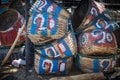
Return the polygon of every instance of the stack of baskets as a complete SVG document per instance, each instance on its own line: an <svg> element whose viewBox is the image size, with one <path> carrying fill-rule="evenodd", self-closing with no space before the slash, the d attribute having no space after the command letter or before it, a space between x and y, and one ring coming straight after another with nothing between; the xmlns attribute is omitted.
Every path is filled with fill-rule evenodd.
<svg viewBox="0 0 120 80"><path fill-rule="evenodd" d="M78 49L77 60L76 60L78 68L82 71L86 73L87 72L110 72L114 70L115 65L116 61L115 56L117 52L117 44L116 39L112 31L113 31L119 27L118 25L106 11L103 5L101 5L98 3L92 0L82 0L80 5L75 11L72 17L72 24L77 35L78 39ZM81 9L85 7L88 9L82 11ZM86 3L89 6L87 7L86 7ZM85 5L83 5L84 3ZM82 13L83 11L83 15ZM78 19L79 17L79 21ZM76 22L77 20L77 24ZM84 14L85 13L87 14ZM84 16L81 16L82 15Z"/></svg>
<svg viewBox="0 0 120 80"><path fill-rule="evenodd" d="M4 58L12 45L17 35L19 28L21 28L23 24L24 20L23 16L17 11L13 9L8 9L8 10L4 12L1 14L0 15L0 22L1 20L0 27L0 64ZM24 45L23 44L25 40L25 35L26 31L24 28L23 32L18 41L15 48L12 53L14 53L9 57L11 58L7 61L11 61L18 58L24 57L23 53L24 49Z"/></svg>
<svg viewBox="0 0 120 80"><path fill-rule="evenodd" d="M49 0L37 0L34 4L30 10L30 14L31 14L29 19L28 26L28 36L31 41L35 46L36 53L35 54L34 67L37 73L40 74L66 74L70 72L72 65L73 55L75 55L76 51L76 41L71 25L70 18L70 14L63 8L59 6L53 2Z"/></svg>

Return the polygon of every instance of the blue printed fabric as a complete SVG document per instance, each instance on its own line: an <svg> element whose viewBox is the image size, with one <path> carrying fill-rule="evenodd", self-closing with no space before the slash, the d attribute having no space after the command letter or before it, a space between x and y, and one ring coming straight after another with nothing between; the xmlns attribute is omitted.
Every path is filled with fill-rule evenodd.
<svg viewBox="0 0 120 80"><path fill-rule="evenodd" d="M33 35L37 34L41 34L42 36L46 37L48 36L47 32L48 34L48 30L50 30L50 35L53 36L51 35L56 35L58 28L58 17L54 16L50 17L51 16L47 13L42 13L44 14L34 14L32 18L32 24L30 29L30 33Z"/></svg>
<svg viewBox="0 0 120 80"><path fill-rule="evenodd" d="M41 47L37 47L37 48L42 56L46 57L57 58L63 58L72 56L76 53L72 53L72 49L71 51L69 44L68 46L69 43L68 43L63 39L61 40L55 44L51 43L45 46ZM74 45L75 41L74 43L71 42L72 45ZM75 45L74 47L76 47Z"/></svg>
<svg viewBox="0 0 120 80"><path fill-rule="evenodd" d="M108 30L113 31L119 28L119 25L113 20L112 19L109 15L110 14L108 14L104 12L103 13L98 15L93 21L93 24L96 30L97 29Z"/></svg>
<svg viewBox="0 0 120 80"><path fill-rule="evenodd" d="M62 9L62 8L49 0L37 0L37 2L35 2L35 3L32 7L30 11L32 14L37 13L42 13L47 12L55 15L59 15Z"/></svg>
<svg viewBox="0 0 120 80"><path fill-rule="evenodd" d="M66 59L68 58L64 59L60 59L62 60L56 59L51 59L53 60L45 58L41 56L40 55L40 60L38 65L39 67L38 68L40 69L37 69L39 74L47 74L58 73L63 75L68 73L70 71L70 67L68 70L67 68L72 66L70 64L72 64L72 58L70 59L71 58ZM68 64L67 66L68 62L71 62L69 64L69 67ZM69 59L69 60L68 61L68 59Z"/></svg>

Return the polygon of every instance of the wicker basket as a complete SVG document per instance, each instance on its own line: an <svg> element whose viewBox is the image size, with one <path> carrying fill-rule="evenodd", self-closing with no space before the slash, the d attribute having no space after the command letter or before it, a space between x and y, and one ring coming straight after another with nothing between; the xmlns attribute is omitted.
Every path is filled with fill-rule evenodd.
<svg viewBox="0 0 120 80"><path fill-rule="evenodd" d="M77 63L78 68L83 72L85 73L98 72L112 72L113 71L116 64L115 56L114 55L112 56L103 57L91 56L82 56L79 54L78 53L76 61Z"/></svg>
<svg viewBox="0 0 120 80"><path fill-rule="evenodd" d="M42 13L44 14L36 14L32 15L29 19L28 26L28 36L32 42L38 44L38 43L42 43L56 39L58 39L64 36L67 32L68 23L68 19L63 18L52 15L47 13Z"/></svg>
<svg viewBox="0 0 120 80"><path fill-rule="evenodd" d="M80 31L85 29L87 28L86 24L87 26L91 21L92 20L97 16L98 16L98 14L102 13L104 10L104 6L103 5L98 3L93 0L82 0L79 5L75 10L72 16L72 25L75 32L80 32Z"/></svg>
<svg viewBox="0 0 120 80"><path fill-rule="evenodd" d="M108 30L113 31L119 28L119 26L117 22L116 23L113 17L114 16L109 15L108 12L104 11L104 12L100 14L94 19L93 19L89 25L90 26L83 31L93 30L95 29Z"/></svg>
<svg viewBox="0 0 120 80"><path fill-rule="evenodd" d="M12 61L13 60L21 58L25 58L25 53L24 52L25 46L23 45L18 45L20 46L16 46L13 51L7 62L7 63L11 63ZM2 62L9 50L11 46L8 46L4 47L0 47L0 64Z"/></svg>
<svg viewBox="0 0 120 80"><path fill-rule="evenodd" d="M1 24L0 29L0 46L4 46L2 47L7 46L11 46L13 43L17 35L18 31L18 29L23 25L24 17L23 19L22 15L18 14L20 13L15 10L11 9L8 10L0 15L0 22L1 20L0 26ZM17 44L20 44L24 42L25 40L25 32L26 34L25 28L21 36L20 37L20 38Z"/></svg>
<svg viewBox="0 0 120 80"><path fill-rule="evenodd" d="M73 61L72 57L61 59L51 59L43 57L37 54L35 54L35 60L34 65L35 69L38 74L59 74L64 75L69 73L71 69L72 63L73 62L72 59Z"/></svg>
<svg viewBox="0 0 120 80"><path fill-rule="evenodd" d="M78 40L78 44L79 50L77 51L81 52L83 55L105 55L116 54L117 52L117 44L115 36L112 32L103 30L95 30L91 31L85 32L80 35L79 34Z"/></svg>
<svg viewBox="0 0 120 80"><path fill-rule="evenodd" d="M69 18L70 16L71 15L67 12L69 11L67 11L63 8L50 0L36 0L36 1L31 8L30 11L31 14L39 13L43 13L46 12L52 14L56 16L60 16L65 18Z"/></svg>
<svg viewBox="0 0 120 80"><path fill-rule="evenodd" d="M47 44L44 46L36 46L35 48L38 53L45 57L48 57L53 59L54 58L64 58L69 57L75 55L75 54L77 50L76 40L74 34L70 32L69 31L68 35L67 35L63 38L55 41Z"/></svg>

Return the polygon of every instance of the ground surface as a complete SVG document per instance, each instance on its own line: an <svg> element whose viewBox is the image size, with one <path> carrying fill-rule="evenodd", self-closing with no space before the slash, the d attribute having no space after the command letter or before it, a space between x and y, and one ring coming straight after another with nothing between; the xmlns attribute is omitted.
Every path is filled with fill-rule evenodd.
<svg viewBox="0 0 120 80"><path fill-rule="evenodd" d="M48 80L57 76L60 76L58 75L38 75L35 71L33 67L29 72L30 73L26 73L25 68L25 66L20 68L16 68L10 65L6 65L2 67L0 67L0 80ZM77 69L76 68L72 69L70 74L66 75L68 76L70 75L74 75L81 74L81 72Z"/></svg>

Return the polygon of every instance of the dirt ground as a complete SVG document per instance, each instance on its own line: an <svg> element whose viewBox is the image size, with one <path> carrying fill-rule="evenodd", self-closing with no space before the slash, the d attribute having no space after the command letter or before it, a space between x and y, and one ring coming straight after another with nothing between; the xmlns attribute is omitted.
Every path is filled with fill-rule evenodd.
<svg viewBox="0 0 120 80"><path fill-rule="evenodd" d="M26 73L25 66L20 68L16 68L8 64L9 65L6 65L2 67L0 67L0 80L48 80L55 77L59 76L60 78L60 75L38 75L35 71L33 67L30 71L29 69L29 73ZM74 69L71 70L70 74L66 75L67 76L81 74L81 73L78 69L77 71L75 67Z"/></svg>
<svg viewBox="0 0 120 80"><path fill-rule="evenodd" d="M29 73L26 73L25 66L24 66L20 68L16 68L8 64L9 65L6 65L2 67L0 67L0 80L49 80L56 77L64 77L66 76L54 75L38 75L35 71L33 67L30 71L29 69ZM109 77L104 80L120 80L120 66L117 70L118 71L114 73ZM80 71L80 69L79 71L76 67L72 69L70 73L71 74L65 75L68 76L81 75L82 73ZM69 79L72 80L76 80L74 79ZM60 78L59 80L61 80ZM89 80L88 78L87 80Z"/></svg>

